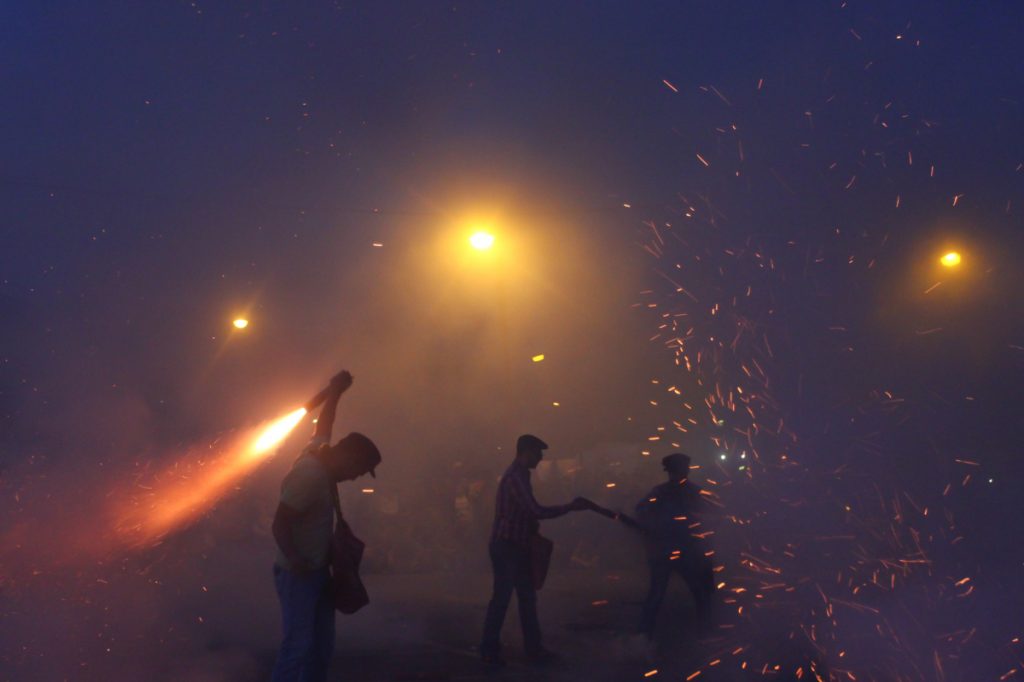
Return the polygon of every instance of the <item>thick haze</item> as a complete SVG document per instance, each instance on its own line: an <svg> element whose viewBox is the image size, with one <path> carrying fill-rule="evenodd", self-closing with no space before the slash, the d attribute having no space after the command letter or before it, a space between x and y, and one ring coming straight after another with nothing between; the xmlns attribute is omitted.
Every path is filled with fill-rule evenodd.
<svg viewBox="0 0 1024 682"><path fill-rule="evenodd" d="M987 661L997 678L1021 652L1007 643L1021 622L1008 609L1022 560L1014 503L1021 477L1019 388L1024 357L1020 266L1024 165L1024 15L1014 3L905 2L455 3L262 2L9 4L2 12L0 178L0 679L142 679L250 679L266 673L277 635L268 528L279 482L311 426L303 422L278 456L241 481L195 525L144 551L127 553L101 542L108 513L154 475L305 401L342 367L356 375L334 431L360 430L378 441L384 458L371 494L344 487L345 510L369 544L368 571L381 582L409 572L480 576L492 484L520 432L535 432L551 444L550 463L538 475L538 496L552 503L578 493L626 509L661 477L656 459L680 446L690 452L738 527L718 536L726 583L735 584L735 556L813 556L785 574L797 584L858 584L921 552L936 564L899 574L914 591L865 602L910 633L891 651L843 644L876 623L836 626L836 647L815 643L823 662L850 648L868 679L895 679L899 659L923 679L973 680L974 661ZM590 517L552 528L565 569L638 573L629 543ZM387 606L344 630L349 653L437 630L436 604L393 598L410 629L399 637ZM806 622L797 615L748 636L768 649ZM937 282L936 255L952 247L964 252L964 274ZM764 461L753 479L718 458L757 448ZM472 252L465 238L479 224L498 237L492 253ZM464 528L446 517L480 491L482 505ZM807 589L781 610L816 613L818 593ZM839 551L814 545L820 538L858 538ZM921 609L934 613L936 624L898 624ZM968 574L979 588L971 602L957 597ZM59 629L67 643L54 652L47 641ZM564 483L551 472L583 463Z"/></svg>

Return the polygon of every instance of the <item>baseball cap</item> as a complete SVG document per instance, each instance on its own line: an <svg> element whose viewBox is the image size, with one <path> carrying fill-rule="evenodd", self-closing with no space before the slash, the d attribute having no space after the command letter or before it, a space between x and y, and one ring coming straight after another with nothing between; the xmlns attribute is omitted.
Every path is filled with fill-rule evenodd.
<svg viewBox="0 0 1024 682"><path fill-rule="evenodd" d="M367 467L368 471L372 477L376 478L375 469L381 462L382 458L378 448L367 436L357 432L352 432L339 441L337 446L356 458Z"/></svg>

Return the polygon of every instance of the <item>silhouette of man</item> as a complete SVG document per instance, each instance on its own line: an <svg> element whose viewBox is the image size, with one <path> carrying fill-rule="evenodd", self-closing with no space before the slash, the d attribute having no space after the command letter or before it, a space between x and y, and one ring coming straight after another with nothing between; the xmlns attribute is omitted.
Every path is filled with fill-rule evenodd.
<svg viewBox="0 0 1024 682"><path fill-rule="evenodd" d="M666 594L671 574L676 572L685 580L694 599L699 627L704 631L711 626L711 598L715 588L711 561L705 554L707 545L694 534L699 532L699 519L695 517L707 508L699 487L688 479L690 464L690 457L681 453L675 453L663 458L662 463L669 480L655 487L636 507L637 520L645 532L649 569L649 588L640 619L639 631L649 638L653 637L657 616Z"/></svg>
<svg viewBox="0 0 1024 682"><path fill-rule="evenodd" d="M274 516L272 531L278 550L273 573L282 613L283 637L272 676L273 682L310 682L326 680L334 644L334 607L330 593L330 551L334 529L334 499L337 482L353 480L367 473L375 477L375 467L381 463L380 453L371 440L360 433L351 433L331 447L330 440L337 406L341 395L351 386L353 378L346 370L332 378L312 437L282 482L279 505Z"/></svg>
<svg viewBox="0 0 1024 682"><path fill-rule="evenodd" d="M480 652L485 665L502 666L500 634L513 590L517 593L519 613L527 658L531 663L540 664L551 662L555 656L543 647L537 612L531 557L531 542L539 532L539 520L557 518L569 512L587 509L591 506L586 499L578 497L568 504L542 507L534 498L529 474L540 462L547 444L535 436L526 434L519 437L514 460L503 475L499 483L489 549L494 576L493 593L487 609Z"/></svg>

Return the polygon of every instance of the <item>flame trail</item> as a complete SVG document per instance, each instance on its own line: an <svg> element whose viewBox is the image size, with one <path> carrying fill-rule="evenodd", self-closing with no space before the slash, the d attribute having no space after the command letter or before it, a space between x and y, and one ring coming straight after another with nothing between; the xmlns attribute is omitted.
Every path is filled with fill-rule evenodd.
<svg viewBox="0 0 1024 682"><path fill-rule="evenodd" d="M261 434L253 443L251 449L251 457L263 456L273 447L279 443L288 435L307 413L307 409L302 407L273 422L265 428Z"/></svg>
<svg viewBox="0 0 1024 682"><path fill-rule="evenodd" d="M135 547L147 546L167 534L192 522L216 503L224 494L229 486L251 471L273 453L274 447L283 441L308 413L307 407L301 407L267 424L235 437L213 460L206 460L202 454L193 457L183 456L156 478L150 487L136 482L137 487L149 491L146 495L131 499L126 507L115 514L115 531L120 542Z"/></svg>

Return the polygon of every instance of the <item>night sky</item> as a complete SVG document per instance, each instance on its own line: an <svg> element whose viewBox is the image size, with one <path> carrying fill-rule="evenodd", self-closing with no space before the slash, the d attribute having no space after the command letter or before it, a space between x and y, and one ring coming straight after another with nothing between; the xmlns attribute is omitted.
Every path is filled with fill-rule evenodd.
<svg viewBox="0 0 1024 682"><path fill-rule="evenodd" d="M232 639L229 614L215 637L198 626L188 607L126 617L150 570L178 597L222 572L182 556L215 555L221 537L241 583L258 586L260 616L273 624L268 517L299 437L175 535L153 546L79 551L108 532L110 499L135 499L141 478L293 409L343 366L356 375L337 427L371 434L385 455L375 495L420 500L444 479L498 476L518 433L535 431L551 444L550 460L580 458L598 489L571 490L625 509L660 477L656 459L679 448L691 453L733 528L719 533L725 581L742 583L751 553L782 566L785 579L861 604L860 582L890 586L817 641L819 661L869 680L983 680L1020 677L1020 584L1024 328L1021 216L1024 209L1024 10L1012 2L480 2L9 3L3 10L0 235L0 679L106 679L117 668L150 675L147 663L211 650L211 639L251 653L242 663L212 661L208 680L265 675L275 636ZM776 654L762 621L742 619L720 647L749 646L752 667ZM153 650L127 646L122 658L96 647L97 632L165 632L178 632ZM777 606L794 628L822 617L817 591ZM494 254L474 254L465 239L480 224L496 234ZM390 533L369 501L352 512L381 537ZM46 632L68 627L67 643L46 661ZM937 259L951 249L963 255L958 268L943 268ZM716 680L698 652L683 664ZM120 585L117 597L94 594L96 581ZM879 634L869 610L901 636ZM211 611L232 612L230 590Z"/></svg>

